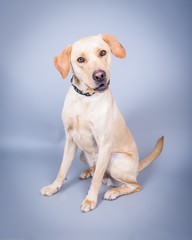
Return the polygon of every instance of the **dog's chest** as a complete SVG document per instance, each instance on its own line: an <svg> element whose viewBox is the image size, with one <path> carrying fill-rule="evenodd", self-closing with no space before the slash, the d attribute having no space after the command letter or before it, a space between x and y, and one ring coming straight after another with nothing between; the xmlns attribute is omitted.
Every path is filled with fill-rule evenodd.
<svg viewBox="0 0 192 240"><path fill-rule="evenodd" d="M102 134L103 137L106 133L107 126L109 125L108 116L113 117L109 113L111 102L109 101L109 97L110 93L106 93L96 96L90 99L86 98L82 100L79 100L74 93L72 88L66 98L63 110L63 115L62 113L64 125L67 132L73 139L76 144L83 150L88 153L96 153L98 150L99 139Z"/></svg>
<svg viewBox="0 0 192 240"><path fill-rule="evenodd" d="M67 110L66 114L65 112L64 123L65 129L68 133L73 139L76 144L77 144L79 148L88 153L98 152L97 151L97 145L93 132L94 125L91 119L91 114L90 110L85 108L81 106L81 108L77 106Z"/></svg>

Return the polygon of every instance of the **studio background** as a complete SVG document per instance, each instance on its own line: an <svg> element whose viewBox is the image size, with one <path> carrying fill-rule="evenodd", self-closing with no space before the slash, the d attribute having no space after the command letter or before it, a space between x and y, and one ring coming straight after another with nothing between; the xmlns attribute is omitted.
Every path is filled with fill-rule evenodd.
<svg viewBox="0 0 192 240"><path fill-rule="evenodd" d="M132 1L114 0L48 1L0 0L0 159L0 239L52 240L73 239L147 240L151 239L162 240L188 240L192 238L191 224L192 220L191 167L191 83L191 44L192 40L191 23L192 2L185 0L140 0ZM41 187L52 182L56 176L61 162L65 137L61 117L63 103L70 84L71 71L67 80L63 80L53 65L53 57L61 52L66 46L82 37L101 33L110 33L115 35L127 51L127 56L124 60L113 58L111 73L111 89L121 111L138 144L141 159L151 151L156 141L161 135L165 135L165 144L163 153L154 163L140 174L139 181L144 189L139 193L123 197L111 202L102 200L102 196L107 189L104 185L100 191L98 208L87 214L80 213L80 206L89 188L90 180L79 181L78 176L87 167L79 162L77 154L65 184L59 193L49 198L41 196L39 192Z"/></svg>

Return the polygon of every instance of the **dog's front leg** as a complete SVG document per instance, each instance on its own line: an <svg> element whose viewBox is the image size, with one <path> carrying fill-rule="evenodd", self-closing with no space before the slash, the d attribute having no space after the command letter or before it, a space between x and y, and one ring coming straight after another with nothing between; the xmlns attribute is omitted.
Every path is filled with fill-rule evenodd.
<svg viewBox="0 0 192 240"><path fill-rule="evenodd" d="M86 197L83 202L81 206L81 210L84 212L87 212L94 209L96 207L98 198L99 191L102 183L102 180L108 164L111 152L111 147L104 144L100 149L98 155L98 157L95 170L91 184L90 188Z"/></svg>
<svg viewBox="0 0 192 240"><path fill-rule="evenodd" d="M41 190L41 194L47 196L51 196L60 190L64 180L65 180L70 167L75 155L77 149L77 145L74 142L71 137L66 134L66 141L64 151L63 158L60 169L56 178L54 182L51 184L42 188Z"/></svg>

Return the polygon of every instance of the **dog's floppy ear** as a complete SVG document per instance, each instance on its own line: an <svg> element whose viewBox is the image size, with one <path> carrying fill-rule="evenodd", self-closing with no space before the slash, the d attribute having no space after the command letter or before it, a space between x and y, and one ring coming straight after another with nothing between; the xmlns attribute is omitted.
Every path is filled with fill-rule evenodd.
<svg viewBox="0 0 192 240"><path fill-rule="evenodd" d="M103 33L102 38L109 46L111 50L111 51L114 55L115 56L119 58L124 58L126 56L126 52L124 48L119 42L116 38L116 37L110 34L104 34Z"/></svg>
<svg viewBox="0 0 192 240"><path fill-rule="evenodd" d="M67 46L63 51L62 51L60 55L56 56L54 59L54 64L57 69L61 74L62 78L64 78L64 79L68 76L70 69L70 59L71 55L72 45Z"/></svg>

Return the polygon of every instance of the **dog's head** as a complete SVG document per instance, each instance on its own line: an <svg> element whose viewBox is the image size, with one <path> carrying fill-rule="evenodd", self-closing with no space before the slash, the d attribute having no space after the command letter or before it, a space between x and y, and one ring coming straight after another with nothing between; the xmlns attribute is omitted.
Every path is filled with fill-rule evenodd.
<svg viewBox="0 0 192 240"><path fill-rule="evenodd" d="M100 35L84 38L76 42L72 45L70 45L63 50L60 55L59 55L54 58L54 62L55 66L64 79L68 76L70 70L70 66L71 66L75 76L78 81L82 82L90 89L97 91L103 91L107 89L109 84L110 78L111 54L112 53L119 58L123 58L126 56L126 52L122 45L118 41L113 35L107 34L103 34L105 35Z"/></svg>

